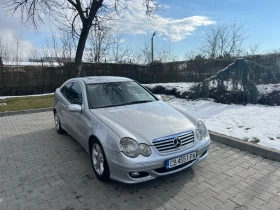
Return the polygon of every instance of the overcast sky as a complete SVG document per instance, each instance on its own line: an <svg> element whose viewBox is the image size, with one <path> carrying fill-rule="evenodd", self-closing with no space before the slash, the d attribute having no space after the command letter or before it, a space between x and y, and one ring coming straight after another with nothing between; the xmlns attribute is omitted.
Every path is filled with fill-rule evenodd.
<svg viewBox="0 0 280 210"><path fill-rule="evenodd" d="M164 10L157 13L156 18L152 23L146 19L144 9L140 0L128 0L128 9L124 13L125 18L115 23L115 26L125 34L125 40L129 42L131 46L138 47L146 40L150 40L154 30L157 34L154 38L155 47L169 47L172 53L180 59L184 58L184 53L198 49L200 41L203 36L203 31L212 24L216 24L222 22L229 22L235 19L244 22L249 36L245 44L250 45L259 44L263 52L272 49L280 48L280 31L279 26L280 14L279 10L280 6L280 0L182 0L165 0L164 2L167 6ZM31 27L27 27L22 25L18 16L12 17L6 14L5 10L2 6L0 9L0 36L8 39L12 39L12 34L22 35L24 42L24 50L33 47L42 48L46 40L50 35L50 26L48 22L40 26L37 33Z"/></svg>

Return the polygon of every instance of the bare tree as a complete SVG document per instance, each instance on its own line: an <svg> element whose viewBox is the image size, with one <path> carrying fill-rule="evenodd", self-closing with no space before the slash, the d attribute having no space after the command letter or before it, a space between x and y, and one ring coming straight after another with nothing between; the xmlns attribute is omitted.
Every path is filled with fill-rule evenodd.
<svg viewBox="0 0 280 210"><path fill-rule="evenodd" d="M173 60L175 60L175 58L172 54L170 48L171 47L162 47L160 48L156 48L155 51L155 56L156 60L159 60L161 62L169 62Z"/></svg>
<svg viewBox="0 0 280 210"><path fill-rule="evenodd" d="M145 39L142 43L139 48L133 51L130 51L131 59L133 63L144 64L149 64L151 61L151 44L149 39ZM159 47L155 46L154 49L154 60L156 60L162 62L169 62L175 59L175 57L171 52L170 47L165 46Z"/></svg>
<svg viewBox="0 0 280 210"><path fill-rule="evenodd" d="M128 58L130 51L130 47L129 45L124 38L124 34L117 30L113 32L111 38L109 60L116 63L124 62L124 60L128 60L130 58Z"/></svg>
<svg viewBox="0 0 280 210"><path fill-rule="evenodd" d="M151 62L151 43L147 40L149 39L145 39L141 45L138 49L139 50L134 51L133 55L134 59L132 60L135 60L135 63L142 64L147 64Z"/></svg>
<svg viewBox="0 0 280 210"><path fill-rule="evenodd" d="M34 48L31 49L29 53L29 59L28 57L29 62L40 62L41 57L40 56L39 50L38 49L34 47Z"/></svg>
<svg viewBox="0 0 280 210"><path fill-rule="evenodd" d="M185 60L191 60L195 59L196 56L199 55L199 52L192 50L190 52L186 52L184 56Z"/></svg>
<svg viewBox="0 0 280 210"><path fill-rule="evenodd" d="M141 64L145 64L142 61L142 55L139 49L135 48L134 49L131 45L127 46L131 48L128 48L129 54L127 55L127 59L128 63Z"/></svg>
<svg viewBox="0 0 280 210"><path fill-rule="evenodd" d="M44 51L44 56L45 62L49 63L51 65L55 62L56 62L61 66L66 62L70 62L73 60L74 56L74 52L76 45L76 43L71 33L63 31L55 32L52 31L52 35L50 40L46 40L46 44L47 48Z"/></svg>
<svg viewBox="0 0 280 210"><path fill-rule="evenodd" d="M7 8L13 12L20 11L22 22L29 23L37 29L38 24L46 18L60 24L67 22L71 24L72 34L79 36L76 50L75 63L75 69L80 76L83 55L89 33L92 26L97 25L105 19L113 19L112 11L115 11L121 18L121 10L126 8L125 1L117 0L106 0L108 1L100 0L39 0L6 0ZM142 0L144 5L146 8L146 15L149 17L154 12L158 5L156 0Z"/></svg>
<svg viewBox="0 0 280 210"><path fill-rule="evenodd" d="M19 35L15 35L14 37L15 49L15 53L16 57L14 59L14 63L15 61L17 66L18 65L20 64L18 63L22 61L21 57L22 59L22 52L21 48L22 40L22 36L21 34Z"/></svg>
<svg viewBox="0 0 280 210"><path fill-rule="evenodd" d="M249 44L248 49L247 55L252 55L250 56L257 55L259 53L260 49L260 45L258 44L252 44L254 45L250 45Z"/></svg>
<svg viewBox="0 0 280 210"><path fill-rule="evenodd" d="M88 61L93 62L101 62L102 59L105 59L109 52L110 46L111 48L112 38L111 29L108 27L100 27L94 26L91 31L89 35L89 44L88 42L89 48L88 47L89 52L89 56Z"/></svg>
<svg viewBox="0 0 280 210"><path fill-rule="evenodd" d="M0 57L2 57L2 60L6 62L11 62L17 65L23 60L23 54L22 43L23 45L22 35L20 34L14 34L13 32L11 40L6 38L7 37L0 37Z"/></svg>
<svg viewBox="0 0 280 210"><path fill-rule="evenodd" d="M263 57L265 60L265 65L278 68L280 67L280 47L279 49L275 49L269 50L265 55L264 53Z"/></svg>
<svg viewBox="0 0 280 210"><path fill-rule="evenodd" d="M235 20L231 23L227 23L219 24L211 26L205 31L204 36L201 47L201 50L203 54L212 59L220 57L228 57L237 56L242 52L243 44L244 40L247 39L245 28L244 30L245 24L236 20Z"/></svg>
<svg viewBox="0 0 280 210"><path fill-rule="evenodd" d="M61 50L62 48L61 55L62 61L67 62L72 62L75 56L74 57L74 53L76 46L76 41L74 37L70 33L66 31L67 32L60 32L59 36L59 40L61 44Z"/></svg>
<svg viewBox="0 0 280 210"><path fill-rule="evenodd" d="M1 36L0 39L0 56L2 59L2 61L6 61L7 62L11 60L11 50L10 43L7 43Z"/></svg>

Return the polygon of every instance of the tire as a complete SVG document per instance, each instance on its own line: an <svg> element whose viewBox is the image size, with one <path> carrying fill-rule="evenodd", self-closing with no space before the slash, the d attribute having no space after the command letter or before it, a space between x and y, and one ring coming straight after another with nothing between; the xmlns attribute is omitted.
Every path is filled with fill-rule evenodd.
<svg viewBox="0 0 280 210"><path fill-rule="evenodd" d="M66 132L62 129L61 124L59 118L57 114L57 112L54 113L54 118L55 128L57 132L57 133L62 134L64 134Z"/></svg>
<svg viewBox="0 0 280 210"><path fill-rule="evenodd" d="M103 149L101 145L98 140L93 140L91 146L91 159L92 165L94 172L98 179L105 182L110 180L110 174L108 165L106 157Z"/></svg>

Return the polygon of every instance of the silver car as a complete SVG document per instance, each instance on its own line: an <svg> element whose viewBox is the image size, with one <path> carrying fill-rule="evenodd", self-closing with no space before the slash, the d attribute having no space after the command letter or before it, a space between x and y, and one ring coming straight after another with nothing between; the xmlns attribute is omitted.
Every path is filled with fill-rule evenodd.
<svg viewBox="0 0 280 210"><path fill-rule="evenodd" d="M174 107L168 105L159 99L145 88L135 81L131 79L120 77L107 77L94 77L74 78L67 81L59 88L55 92L54 116L56 129L59 134L66 132L75 138L86 150L90 155L94 171L96 175L100 180L105 181L110 179L125 183L137 183L147 181L160 176L171 174L181 171L206 158L208 154L210 139L208 132L203 122Z"/></svg>

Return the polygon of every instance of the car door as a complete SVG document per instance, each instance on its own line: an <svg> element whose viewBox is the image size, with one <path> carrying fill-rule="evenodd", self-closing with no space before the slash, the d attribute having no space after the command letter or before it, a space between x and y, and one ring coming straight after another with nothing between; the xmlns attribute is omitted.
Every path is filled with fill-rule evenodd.
<svg viewBox="0 0 280 210"><path fill-rule="evenodd" d="M67 120L68 110L68 105L71 104L70 101L70 89L73 84L73 82L67 82L60 90L60 94L57 95L58 103L56 108L61 124L63 128L67 131L70 129L69 121Z"/></svg>
<svg viewBox="0 0 280 210"><path fill-rule="evenodd" d="M70 133L76 140L78 140L81 145L85 146L88 132L87 120L85 116L83 100L84 99L82 85L78 82L73 82L73 84L69 90L70 94L69 99L71 104L77 104L82 106L82 111L80 112L72 112L67 109L67 120L71 130Z"/></svg>

